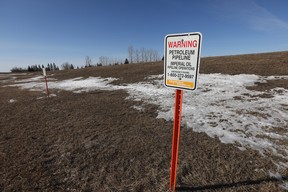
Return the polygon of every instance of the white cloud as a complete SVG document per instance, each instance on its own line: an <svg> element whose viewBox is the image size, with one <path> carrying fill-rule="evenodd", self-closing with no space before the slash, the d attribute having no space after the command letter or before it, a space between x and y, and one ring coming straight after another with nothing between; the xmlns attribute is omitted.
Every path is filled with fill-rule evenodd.
<svg viewBox="0 0 288 192"><path fill-rule="evenodd" d="M261 6L254 1L248 0L240 1L236 1L224 0L216 6L222 13L223 15L228 14L229 19L236 19L241 20L248 25L251 29L260 31L283 30L288 30L288 21L283 20L271 12L266 8L262 6Z"/></svg>
<svg viewBox="0 0 288 192"><path fill-rule="evenodd" d="M262 7L255 2L253 1L249 4L249 8L250 14L248 12L247 19L247 20L250 24L252 28L258 30L283 29L288 30L288 22L282 20L275 15L268 11L266 8Z"/></svg>

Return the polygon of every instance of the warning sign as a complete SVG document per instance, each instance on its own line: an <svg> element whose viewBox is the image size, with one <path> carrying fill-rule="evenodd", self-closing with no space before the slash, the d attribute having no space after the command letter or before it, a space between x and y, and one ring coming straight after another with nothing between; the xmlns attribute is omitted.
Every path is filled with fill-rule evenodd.
<svg viewBox="0 0 288 192"><path fill-rule="evenodd" d="M197 32L197 33L173 34L165 36L165 43L164 48L165 52L164 65L164 74L165 86L179 89L190 90L195 90L197 87L197 81L199 69L202 34Z"/></svg>

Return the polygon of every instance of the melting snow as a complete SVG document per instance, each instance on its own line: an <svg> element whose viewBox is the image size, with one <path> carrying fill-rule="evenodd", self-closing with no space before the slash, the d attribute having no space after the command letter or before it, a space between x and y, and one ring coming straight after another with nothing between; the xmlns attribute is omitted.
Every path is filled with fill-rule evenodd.
<svg viewBox="0 0 288 192"><path fill-rule="evenodd" d="M272 153L288 161L288 152L286 144L288 139L288 134L287 130L288 122L288 107L287 102L288 90L281 88L276 88L282 92L280 93L272 89L269 93L269 97L263 97L263 92L249 90L245 87L254 85L255 82L264 82L268 79L276 79L281 77L263 77L255 75L240 75L206 74L201 74L199 80L198 90L195 92L184 91L183 104L182 125L192 129L197 132L204 132L213 137L218 137L224 143L237 143L241 145L240 150L249 147L258 150L261 154ZM140 98L148 103L159 105L158 118L163 118L169 121L173 121L174 107L174 90L168 89L163 87L163 80L154 80L152 84L144 83L131 84L127 86L130 95L130 99L138 99ZM278 164L278 166L283 167L283 165ZM282 78L288 78L286 75Z"/></svg>
<svg viewBox="0 0 288 192"><path fill-rule="evenodd" d="M281 162L275 162L279 169L283 169L287 168L288 152L286 144L288 139L288 134L287 130L288 124L288 106L287 102L288 94L288 90L281 88L277 88L265 93L258 91L248 90L246 86L252 86L257 82L264 82L275 79L288 79L288 76L272 76L266 77L255 75L249 75L245 74L237 75L209 74L200 74L199 79L198 91L192 92L184 91L182 125L192 129L197 132L203 132L212 137L218 137L222 143L237 143L240 149L251 148L258 150L262 154L271 153L275 156L282 158L285 163ZM147 77L150 82L143 82L121 86L111 85L110 83L116 79L108 78L103 79L98 77L78 78L67 80L49 82L49 89L61 89L77 93L85 91L91 91L99 89L104 90L110 90L123 89L128 91L130 99L137 101L143 101L144 106L132 106L138 110L145 110L145 103L159 105L158 118L163 118L169 121L173 121L174 105L174 90L163 87L163 75L158 75ZM24 89L30 89L43 91L45 87L44 81L40 82L37 76L34 82L29 80L25 83L20 83L9 86L18 86Z"/></svg>
<svg viewBox="0 0 288 192"><path fill-rule="evenodd" d="M72 91L76 93L91 91L99 89L109 90L108 89L112 90L111 89L112 85L108 85L116 78L107 78L103 79L98 77L90 77L86 79L81 78L83 77L79 77L77 78L60 81L49 81L48 84L49 89L60 89L68 91ZM28 82L26 83L21 83L10 85L8 86L15 86L19 87L23 89L28 89L32 91L43 91L45 88L45 83L43 79L43 75L38 77L32 78L26 80L22 80L22 82ZM34 79L34 81L31 80Z"/></svg>

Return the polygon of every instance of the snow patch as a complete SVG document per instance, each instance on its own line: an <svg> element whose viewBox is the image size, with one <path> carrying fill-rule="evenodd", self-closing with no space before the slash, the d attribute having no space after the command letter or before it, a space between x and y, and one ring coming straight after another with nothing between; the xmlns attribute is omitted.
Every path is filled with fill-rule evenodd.
<svg viewBox="0 0 288 192"><path fill-rule="evenodd" d="M12 99L11 99L7 102L12 103L13 103L17 101L18 100Z"/></svg>
<svg viewBox="0 0 288 192"><path fill-rule="evenodd" d="M43 76L38 76L36 77L25 79L13 81L16 83L20 83L33 82L40 80L44 79L43 78Z"/></svg>
<svg viewBox="0 0 288 192"><path fill-rule="evenodd" d="M182 125L192 129L197 132L204 132L211 137L218 137L222 143L236 143L240 144L240 149L251 148L258 150L261 154L270 153L274 155L288 160L288 152L286 149L285 142L288 138L288 134L287 129L288 123L287 102L288 90L281 88L281 94L274 90L269 91L270 97L263 97L264 92L249 90L246 87L255 85L256 82L264 82L269 79L276 79L279 77L264 77L256 75L248 75L244 74L238 75L208 74L202 74L199 78L198 90L194 92L185 91L183 98L183 108ZM127 85L126 88L130 94L129 99L136 100L141 100L149 104L159 105L158 118L163 118L168 121L172 121L174 113L174 90L163 87L163 80L154 80L153 83L140 83ZM284 168L284 165L278 164L279 168ZM281 76L281 78L288 78L287 76ZM277 128L282 131L275 131Z"/></svg>
<svg viewBox="0 0 288 192"><path fill-rule="evenodd" d="M140 106L133 105L132 108L137 110L141 112L144 111L144 107Z"/></svg>
<svg viewBox="0 0 288 192"><path fill-rule="evenodd" d="M57 81L49 82L48 85L49 89L59 89L68 91L72 91L76 93L92 91L100 89L105 90L112 90L113 85L108 84L117 79L113 78L107 78L103 79L99 77L90 77L84 80L81 76L80 78L68 79L69 80ZM46 86L44 81L37 81L43 76L38 76L40 77L35 77L33 81L31 81L31 78L26 81L22 81L28 83L22 83L10 85L8 86L19 87L22 89L27 89L35 91L41 91L45 90Z"/></svg>
<svg viewBox="0 0 288 192"><path fill-rule="evenodd" d="M250 148L257 150L264 156L268 153L281 158L283 162L279 161L275 162L279 170L284 169L288 167L288 152L286 144L288 137L288 107L287 103L288 89L280 88L273 89L267 92L256 91L247 89L248 86L254 86L256 82L264 82L275 79L288 79L288 76L271 76L267 77L255 75L242 74L238 75L210 74L200 74L199 79L198 91L193 92L185 91L183 98L183 108L182 125L197 132L204 132L211 137L218 137L222 143L237 143L239 149L243 150ZM129 94L128 100L143 101L143 106L132 106L138 110L144 110L146 104L154 104L159 106L158 114L158 118L162 118L168 121L172 121L174 114L174 96L175 90L171 89L165 88L163 84L163 75L158 75L147 77L151 81L117 86L109 84L116 78L110 78L90 77L85 79L81 77L62 81L57 81L49 82L49 88L70 91L77 93L98 90L126 90ZM37 77L32 80L8 86L17 86L23 89L38 90L45 91L45 85L43 81L39 81L40 77Z"/></svg>

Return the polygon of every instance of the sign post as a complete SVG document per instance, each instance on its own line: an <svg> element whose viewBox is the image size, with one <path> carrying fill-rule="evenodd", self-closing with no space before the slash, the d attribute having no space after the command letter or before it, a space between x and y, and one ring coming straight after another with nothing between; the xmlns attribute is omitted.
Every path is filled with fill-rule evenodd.
<svg viewBox="0 0 288 192"><path fill-rule="evenodd" d="M49 96L48 82L46 73L46 69L44 68L42 68L43 72L44 80L45 78L46 90L46 94L48 98Z"/></svg>
<svg viewBox="0 0 288 192"><path fill-rule="evenodd" d="M178 89L177 88L175 95L175 101L174 120L173 131L172 140L172 144L171 161L170 180L170 190L173 190L174 192L176 185L177 168L178 160L178 154L180 135L181 120L182 112L182 105L183 91Z"/></svg>
<svg viewBox="0 0 288 192"><path fill-rule="evenodd" d="M170 190L175 192L177 175L178 155L181 123L182 109L183 90L188 90L192 91L196 90L197 86L197 81L199 70L200 59L200 55L202 39L202 34L197 32L198 33L191 33L175 34L167 35L165 38L164 51L165 49L164 66L164 83L166 87L176 89L175 98L174 123L173 127L172 144L171 157L170 180Z"/></svg>

